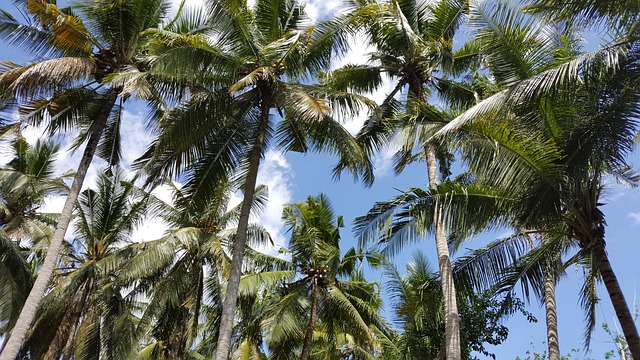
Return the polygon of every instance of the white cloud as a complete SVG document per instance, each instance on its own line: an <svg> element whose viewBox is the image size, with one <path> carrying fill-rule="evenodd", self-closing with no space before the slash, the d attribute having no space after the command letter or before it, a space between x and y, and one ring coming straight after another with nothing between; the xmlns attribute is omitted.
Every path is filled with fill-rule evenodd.
<svg viewBox="0 0 640 360"><path fill-rule="evenodd" d="M158 239L162 237L165 233L169 226L162 220L158 218L146 218L139 227L132 232L131 237L132 242L144 242Z"/></svg>
<svg viewBox="0 0 640 360"><path fill-rule="evenodd" d="M632 212L628 214L627 217L628 218L632 220L634 225L640 225L640 212Z"/></svg>
<svg viewBox="0 0 640 360"><path fill-rule="evenodd" d="M335 14L344 10L342 6L343 2L339 0L312 0L308 1L305 7L305 11L309 17L313 22L321 21L335 15Z"/></svg>
<svg viewBox="0 0 640 360"><path fill-rule="evenodd" d="M127 167L131 165L133 161L142 155L146 150L153 138L152 134L146 129L144 118L142 113L133 113L124 109L123 114L123 118L121 143L123 159L123 165Z"/></svg>
<svg viewBox="0 0 640 360"><path fill-rule="evenodd" d="M66 197L60 196L50 196L45 199L45 202L41 210L45 213L61 213L66 199Z"/></svg>
<svg viewBox="0 0 640 360"><path fill-rule="evenodd" d="M374 156L373 162L374 164L374 175L378 178L394 174L393 165L393 155L396 153L397 149L391 146L388 146Z"/></svg>
<svg viewBox="0 0 640 360"><path fill-rule="evenodd" d="M28 143L32 144L36 143L38 139L42 139L45 137L45 133L46 127L43 123L42 125L37 127L33 126L28 126L26 127L21 131L22 135Z"/></svg>
<svg viewBox="0 0 640 360"><path fill-rule="evenodd" d="M171 7L168 13L167 19L168 18L170 19L175 16L179 7L183 0L172 0L171 3ZM197 7L202 6L205 4L204 0L186 0L184 8L193 8Z"/></svg>
<svg viewBox="0 0 640 360"><path fill-rule="evenodd" d="M258 184L263 184L268 186L269 194L269 199L268 204L263 213L260 214L257 221L269 231L276 246L262 249L273 255L276 254L278 249L287 243L284 233L284 224L281 218L283 205L292 201L292 184L294 176L294 172L282 153L271 150L266 153L258 174Z"/></svg>
<svg viewBox="0 0 640 360"><path fill-rule="evenodd" d="M141 225L136 229L135 229L131 235L131 240L134 242L142 242L154 240L161 238L169 228L169 225L161 219L157 217L146 216ZM152 189L152 195L153 195L160 200L168 204L173 205L173 187L162 185ZM174 182L175 187L180 188L181 184Z"/></svg>

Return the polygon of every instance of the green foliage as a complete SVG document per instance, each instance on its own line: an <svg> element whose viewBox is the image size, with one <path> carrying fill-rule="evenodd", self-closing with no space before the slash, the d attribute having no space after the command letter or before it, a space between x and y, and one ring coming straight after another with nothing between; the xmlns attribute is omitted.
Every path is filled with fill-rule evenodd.
<svg viewBox="0 0 640 360"><path fill-rule="evenodd" d="M42 260L42 255L53 232L52 228L57 219L57 214L44 213L40 210L48 196L65 195L67 188L63 180L69 173L54 178L54 160L58 153L59 145L51 141L38 140L33 146L20 136L9 138L10 133L5 135L10 141L10 155L14 157L0 170L0 245L2 249L0 253L0 286L3 290L0 302L0 321L4 322L0 332L6 333L14 324L33 283L37 268Z"/></svg>
<svg viewBox="0 0 640 360"><path fill-rule="evenodd" d="M116 359L129 357L137 343L134 320L129 305L131 300L125 297L116 279L129 255L120 253L117 249L130 241L131 234L148 210L146 196L139 193L132 183L127 181L122 170L114 168L107 174L100 174L95 189L87 189L81 193L75 212L78 219L72 243L66 247L64 256L50 290L46 295L23 347L22 353L37 358L49 353L57 357L71 352L77 358L102 356L107 359Z"/></svg>
<svg viewBox="0 0 640 360"><path fill-rule="evenodd" d="M418 252L407 266L407 276L401 279L394 270L388 271L391 280L388 286L397 300L394 305L402 331L396 343L404 359L438 358L442 354L445 338L443 313L442 292L438 276L431 268L424 255ZM472 351L495 359L495 356L486 349L485 345L499 345L508 337L509 329L501 323L507 316L517 312L527 316L529 321L537 321L534 317L524 309L524 304L517 298L508 303L501 299L495 299L491 293L476 293L472 289L458 287L457 301L459 310L463 359L476 359Z"/></svg>
<svg viewBox="0 0 640 360"><path fill-rule="evenodd" d="M327 198L322 194L316 197L309 197L303 202L296 204L288 204L283 211L283 217L291 235L288 247L280 251L291 260L273 262L274 269L246 273L241 280L241 299L257 295L263 297L263 314L259 316L268 335L266 339L272 357L276 359L298 358L306 345L313 358L321 356L333 358L344 354L374 354L380 348L378 331L383 335L388 333L387 325L379 314L381 300L377 283L366 281L360 268L364 260L373 256L350 249L343 255L340 251L340 228L344 226L341 217L335 215ZM248 339L243 337L237 343L245 344ZM317 313L312 319L311 312L315 306Z"/></svg>

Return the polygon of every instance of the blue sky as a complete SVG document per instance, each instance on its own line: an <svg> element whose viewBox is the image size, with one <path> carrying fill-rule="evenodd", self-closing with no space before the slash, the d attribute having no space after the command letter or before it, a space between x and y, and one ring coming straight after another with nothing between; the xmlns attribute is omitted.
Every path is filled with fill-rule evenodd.
<svg viewBox="0 0 640 360"><path fill-rule="evenodd" d="M427 183L425 164L411 165L401 176L394 176L390 164L388 155L383 154L376 159L377 182L369 189L354 181L346 173L338 183L332 180L331 169L336 160L315 154L281 154L270 150L266 156L259 175L259 182L267 184L270 190L270 205L259 218L274 235L277 243L285 245L286 239L280 219L283 203L303 201L308 195L327 194L337 214L343 215L348 228L342 230L343 250L355 245L350 232L350 224L355 217L365 214L374 202L389 199L407 187L425 187ZM608 224L606 235L608 254L630 307L636 310L636 290L640 285L640 190L625 188L610 181L606 193L604 210ZM584 325L578 297L583 274L579 268L571 268L558 287L557 292L560 344L562 353L566 354L573 348L581 348ZM526 321L524 316L517 315L505 323L511 331L508 340L498 347L491 349L499 359L513 359L517 356L523 356L532 342L538 351L544 350L545 330L543 307L534 301L529 307L539 321L533 324ZM123 137L126 162L130 161L141 154L151 137L145 130L144 121L145 110L138 104L131 102L124 113L129 127ZM437 264L433 238L427 237L408 248L394 259L398 267L402 272L413 250L420 249L429 257L433 264ZM603 353L614 348L610 337L598 325L591 344L593 359L603 358ZM604 287L599 287L599 293L601 300L597 323L608 322L611 328L615 329L615 316ZM309 1L310 15L315 18L323 17L336 11L340 7L337 0L319 1ZM136 241L147 240L159 236L163 230L158 222L147 222L134 236ZM363 55L368 51L362 42L353 39L354 51L339 63L355 63L364 61ZM0 46L0 59L22 62L28 58L15 49L4 45ZM72 155L63 152L59 158L58 171L64 171L77 166L79 153ZM502 234L494 233L468 241L467 248L477 247ZM88 184L103 165L96 161L89 175ZM356 132L363 118L345 124L351 131ZM61 208L62 199L51 199L48 209ZM387 87L372 96L379 101L391 88ZM640 156L637 152L630 158L636 168L640 167ZM0 6L5 10L11 10L10 0L2 0ZM30 130L29 137L33 140L39 136L38 130ZM586 37L594 41L593 33ZM387 303L387 314L391 308L391 304ZM0 158L4 163L7 158ZM459 255L466 251L461 249Z"/></svg>

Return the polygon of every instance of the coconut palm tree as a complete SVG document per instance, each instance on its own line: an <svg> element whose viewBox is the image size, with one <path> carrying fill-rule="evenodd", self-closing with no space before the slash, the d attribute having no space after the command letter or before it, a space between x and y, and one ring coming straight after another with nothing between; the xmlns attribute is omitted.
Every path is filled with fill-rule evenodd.
<svg viewBox="0 0 640 360"><path fill-rule="evenodd" d="M544 217L551 221L554 215L563 221L564 236L551 232L550 237L574 240L570 245L579 247L578 257L589 269L589 281L584 288L583 303L591 310L597 297L592 293L595 289L595 281L602 276L620 321L625 321L625 335L631 344L638 335L623 296L604 250L604 216L599 208L603 174L618 174L625 181L637 187L638 176L629 169L620 155L613 155L608 159L600 160L596 156L605 156L603 149L594 149L597 145L592 143L590 151L598 153L591 159L584 153L581 165L576 162L581 144L569 144L567 132L579 136L581 131L594 131L595 126L593 122L587 126L594 126L589 130L582 128L583 124L578 128L561 129L556 138L537 137L536 142L546 141L548 153L544 155L546 160L539 156L536 163L530 164L537 167L543 162L550 161L549 169L555 172L531 177L529 181L538 181L533 186L548 192L543 198L539 190L534 198L525 195L522 200L530 207L535 207L536 212L521 213L522 218L531 223L539 221ZM629 148L634 134L633 125L617 133L618 151L624 154L624 147ZM489 137L492 141L502 137L498 144L509 143L508 147L514 148L513 139L524 135L517 130L505 129L502 134ZM534 151L538 152L543 151L539 145L532 147L519 155L530 161ZM594 133L592 140L614 143L610 138L597 139ZM574 116L587 116L577 110ZM593 320L588 325L589 329L593 328ZM482 136L486 136L488 132L478 132ZM575 167L582 167L583 171L576 171ZM561 122L568 119L557 116ZM607 99L612 103L617 103L615 99ZM563 103L565 110L571 108ZM605 132L610 133L613 129L609 128ZM599 122L609 120L600 118ZM556 192L554 200L552 191ZM537 212L548 212L543 215ZM592 107L590 111L598 111ZM594 95L601 96L601 92ZM624 137L628 142L626 146ZM592 310L589 315L594 315Z"/></svg>
<svg viewBox="0 0 640 360"><path fill-rule="evenodd" d="M477 119L484 119L483 125L470 129L463 130L466 133L481 134L489 139L495 140L500 138L509 143L508 147L512 149L511 151L520 151L527 156L533 158L532 150L541 154L535 156L537 165L539 169L544 168L547 170L546 176L552 177L561 176L562 172L558 172L558 167L566 166L567 168L578 164L572 163L563 163L563 159L556 154L563 152L577 154L578 150L569 148L561 149L562 143L571 131L578 134L578 130L571 126L579 126L572 116L581 112L575 109L576 103L576 98L571 98L570 102L564 103L567 98L559 97L552 102L548 97L543 97L544 92L539 93L529 88L530 94L520 97L517 96L517 88L523 89L527 81L535 87L552 75L558 75L555 71L562 68L564 72L568 68L564 64L554 65L558 55L570 59L567 63L574 63L570 66L575 66L577 62L570 60L572 58L580 59L573 48L565 41L564 46L560 46L555 52L556 56L547 55L547 56L534 55L530 57L524 56L514 59L512 50L515 43L504 42L505 46L491 37L490 31L480 35L485 36L489 35L487 43L495 49L489 56L490 64L493 63L497 71L495 78L506 86L509 92L513 91L512 99L519 99L517 100L508 100L519 102L503 109L509 109L503 112L495 111L498 109L489 110L486 106L483 110L480 106L475 109L471 109L468 115ZM543 252L547 252L545 258L549 259L555 256L549 249L553 248L557 251L567 251L567 245L560 246L557 242L566 237L567 231L567 219L560 216L552 207L563 201L571 202L574 200L559 200L557 194L555 198L557 203L553 205L554 194L542 194L541 191L544 187L540 177L536 179L541 182L528 189L534 192L522 196L530 200L525 200L527 203L532 205L537 202L541 209L543 208L541 202L533 201L535 199L543 199L550 202L543 207L551 212L545 216L536 217L531 215L531 211L523 213L524 218L517 220L527 228L544 229L545 234L543 237L556 240L549 240L557 244L550 246L543 246L544 249L531 255L532 258L542 256ZM611 63L610 58L606 56L608 51L596 52L587 63L584 58L580 60L581 66L585 66L590 63L589 67L584 67L583 78L591 81L593 92L586 102L592 104L597 103L598 96L601 96L600 101L605 98L612 102L616 102L609 93L599 93L612 84L593 79L600 79L599 75L610 76ZM632 172L625 168L622 156L628 149L630 145L625 145L625 141L629 141L633 138L633 134L629 134L630 128L622 126L618 129L618 138L621 152L616 154L616 151L608 151L610 158L602 161L608 162L606 172L610 172L623 174L623 178L627 177L632 184L635 180ZM596 298L593 292L597 275L590 271L589 281L583 290L583 304L588 307L589 314L594 315L591 305ZM635 72L634 67L635 58L633 42L626 42L625 56L621 56L620 59L625 65L617 65L631 73ZM507 8L503 8L498 7L497 11L490 11L491 14L497 14L504 13L510 21L512 29L517 29L516 24L520 23L514 13ZM509 168L501 167L494 169L493 175L491 175L496 177L488 181L494 184L497 179L503 178L511 172L505 170ZM615 96L623 95L633 97L634 91L634 85L625 84L624 90L620 89L616 90ZM520 119L530 127L529 130L513 130L510 126L516 119ZM472 169L485 166L480 164L480 157L488 161L493 161L483 155L472 156L473 160L465 159L471 161ZM467 154L474 152L479 155L478 148L484 146L478 137L472 136L473 145ZM535 136L543 135L543 140L537 139L538 144L530 143L521 140L526 136L531 136L532 133ZM444 132L447 127L454 128L465 122L463 114L460 118L455 120L454 123L446 126ZM571 188L575 188L580 186L566 184L560 187L567 192L562 196L577 196L568 194ZM631 100L630 104L621 111L620 116L624 119L624 111L634 112L633 107L634 102ZM587 180L590 176L599 177L594 175L587 175L583 173L583 180L574 180L589 183L593 180ZM567 92L566 88L561 87L551 93L555 96L559 93ZM535 72L537 68L543 71L529 78L524 74ZM570 89L574 93L580 93L575 83ZM487 127L486 123L498 124L490 131ZM527 58L537 59L536 62L524 62ZM621 161L616 166L612 166L611 160ZM592 260L583 263L590 264L591 269L595 268ZM590 166L584 163L580 165L584 170ZM599 141L609 142L612 140L600 138ZM581 252L577 256L584 258L585 252ZM593 328L593 320L588 325L589 329ZM588 342L590 330L588 329L586 338ZM529 38L535 43L535 36ZM592 191L593 198L597 197L595 192ZM630 136L627 140L623 140L626 135ZM554 183L559 186L560 181L558 180ZM603 109L597 109L601 115ZM518 241L527 241L525 237ZM575 200L582 203L586 200ZM529 52L530 56L537 52ZM603 169L603 165L599 165L599 169ZM552 60L551 64L545 57ZM500 116L500 121L494 120ZM486 135L493 132L496 135ZM564 39L570 41L570 38L565 37ZM561 126L567 126L564 130ZM495 131L500 127L503 129ZM558 233L566 235L563 237ZM490 19L490 17L485 17L485 19ZM590 138L595 141L595 137ZM564 225L564 230L557 231L563 228ZM607 264L602 264L606 268ZM584 88L581 90L587 92ZM575 176L575 173L569 176ZM596 208L595 204L592 208ZM531 94L536 94L535 97ZM507 93L502 92L503 95ZM556 225L560 223L561 226Z"/></svg>
<svg viewBox="0 0 640 360"><path fill-rule="evenodd" d="M39 60L23 66L3 61L0 82L0 92L8 104L19 105L26 120L37 123L48 119L51 132L77 128L81 130L75 146L87 143L42 267L19 319L12 331L12 336L0 359L14 359L35 315L50 278L53 273L74 206L89 166L96 152L111 164L116 164L120 157L119 134L122 122L121 110L124 100L134 93L143 98L153 98L156 93L151 84L137 77L129 77L130 81L116 81L118 73L136 73L145 68L144 50L148 37L144 35L145 30L158 27L169 4L163 0L94 1L71 8L60 9L54 1L17 1L24 9L30 23L22 24L6 11L0 12L0 34L4 40L30 52Z"/></svg>
<svg viewBox="0 0 640 360"><path fill-rule="evenodd" d="M451 159L446 151L425 142L426 137L446 121L447 115L426 103L431 92L435 90L444 102L458 108L463 108L474 102L478 94L468 85L452 80L449 76L462 74L477 57L475 48L471 45L462 47L459 51L453 51L453 36L468 14L468 1L446 0L436 2L393 0L381 3L370 27L365 30L376 49L370 56L369 65L350 65L327 74L324 79L329 86L360 91L370 91L380 86L384 74L390 76L396 84L393 90L389 93L378 111L366 121L358 136L359 141L372 152L387 144L390 138L403 133L411 139L397 157L400 161L396 169L400 171L413 155L413 149L418 148L418 158L426 160L428 171L429 187L436 187L440 181L439 169L446 169ZM434 232L445 296L447 345L447 357L453 359L460 359L460 335L454 284L450 269L450 256L446 245L448 232L443 223L436 222ZM421 116L423 122L428 122L428 126L417 127L415 122L400 121L404 117L398 114L402 111L412 119ZM404 106L395 97L404 87L408 89ZM424 128L428 128L424 134L416 136Z"/></svg>
<svg viewBox="0 0 640 360"><path fill-rule="evenodd" d="M559 83L557 79L552 79L560 74L566 78L572 78L572 67L580 64L585 70L590 71L586 64L598 62L597 58L621 51L622 45L616 50L597 51L589 56L581 56L570 29L556 25L540 24L534 19L519 14L510 6L503 4L499 5L484 3L473 8L470 24L478 28L476 43L478 52L484 55L485 61L493 76L496 95L490 96L446 126L443 135L447 128L454 128L465 121L465 117L485 117L493 111L497 113L502 106L511 101L519 103L508 109L527 121L533 118L531 109L545 109L535 116L550 116L545 111L549 105L539 99L531 100L534 94L544 93L540 88ZM553 271L544 271L547 276L544 288L546 292L550 355L559 358L555 315L553 290L554 284ZM547 218L545 222L534 223L515 218L502 223L518 232L522 229L544 229L547 233L543 238L558 238L558 234L552 231L557 228L558 219ZM397 212L399 221L402 214L413 214L411 218L421 218L427 215L419 215L418 204L424 201L419 198L425 194L412 191L406 196L401 196L396 199L396 206L402 209ZM511 246L508 250L519 249L517 254L525 254L521 246L532 242L526 232L508 239L518 242L519 246ZM452 232L454 242L466 238L459 234L468 234L473 225L466 230L453 223L459 230ZM391 209L392 202L387 203L388 207L382 204L372 214L382 215ZM393 230L405 234L388 240L403 240L404 235L416 229L402 230L402 223ZM543 252L549 254L551 248L558 250L557 246L547 246L535 255L540 257ZM492 264L505 265L508 258L515 261L516 257L508 256ZM458 219L467 217L457 212L452 216ZM528 108L523 107L526 97L531 103ZM453 136L439 136L440 139L452 139L459 135ZM482 196L482 192L468 195L470 196ZM557 257L552 254L546 258L550 260ZM470 153L474 150L473 144L468 147ZM505 269L494 269L498 274ZM502 210L508 212L507 207L501 206ZM477 187L473 191L483 190ZM545 126L538 125L541 130ZM502 215L496 215L498 220Z"/></svg>
<svg viewBox="0 0 640 360"><path fill-rule="evenodd" d="M330 358L345 356L360 356L361 354L343 353L358 350L372 352L380 349L374 328L387 331L387 327L378 312L381 300L374 284L365 280L357 265L368 256L350 249L341 257L339 245L340 237L339 228L344 226L341 217L336 217L326 197L322 194L316 197L309 197L303 202L285 206L283 218L291 234L289 246L281 252L290 256L290 260L275 259L277 269L246 274L241 280L241 294L254 294L272 286L276 287L267 301L265 322L268 335L267 343L272 357L278 359L289 359L298 358L307 360L316 356L311 354L321 353Z"/></svg>
<svg viewBox="0 0 640 360"><path fill-rule="evenodd" d="M472 7L471 25L477 29L476 38L479 52L485 56L485 64L492 71L495 90L507 88L515 82L525 80L548 69L576 58L581 51L573 27L559 23L545 23L533 18L519 14L515 8L501 5L492 8L490 3ZM560 360L555 299L556 270L561 264L557 256L549 256L542 272L544 279L544 292L537 291L545 305L547 328L547 340L549 359ZM528 238L531 234L525 229L533 224L525 225L524 231L514 224L517 235L509 238L516 241L533 244L534 240ZM551 223L536 225L550 231L555 225ZM480 250L479 253L485 254L488 252ZM546 235L541 239L546 239L550 235Z"/></svg>
<svg viewBox="0 0 640 360"><path fill-rule="evenodd" d="M54 162L59 150L59 145L50 141L46 142L39 140L32 146L23 138L19 135L10 145L15 156L0 172L0 225L8 236L13 237L19 244L21 240L30 240L34 244L45 238L50 238L52 232L49 226L55 225L55 216L39 211L48 196L64 195L68 188L64 183L63 179L72 175L69 171L60 177L54 177Z"/></svg>
<svg viewBox="0 0 640 360"><path fill-rule="evenodd" d="M433 269L429 261L422 252L416 251L406 266L406 276L401 276L394 265L383 261L387 278L386 286L393 300L393 304L402 332L396 335L395 343L402 355L395 358L412 359L428 358L433 359L444 359L444 327L442 295L438 274ZM489 292L477 292L475 288L467 286L457 278L458 297L461 315L462 352L464 358L476 358L471 356L472 351L479 352L486 356L491 356L485 344L498 345L507 338L509 330L500 322L507 316L515 312L521 312L526 315L530 315L523 308L523 303L516 298L512 303L506 304Z"/></svg>
<svg viewBox="0 0 640 360"><path fill-rule="evenodd" d="M31 288L34 278L34 268L40 259L39 255L46 247L53 232L51 226L55 225L56 215L45 213L40 210L47 196L64 194L67 189L61 178L53 178L54 161L58 150L58 145L51 142L38 141L34 146L30 145L19 135L10 143L14 156L0 171L0 241L2 248L0 265L2 294L0 316L3 322L2 333L6 336L15 323L20 310Z"/></svg>
<svg viewBox="0 0 640 360"><path fill-rule="evenodd" d="M363 106L372 106L371 102L361 97L323 87L302 83L318 71L327 69L334 45L333 40L341 36L334 23L310 26L301 3L291 0L259 0L252 9L243 1L213 1L207 4L211 29L208 33L171 38L155 44L151 71L174 72L181 81L190 81L191 98L162 120L160 138L149 151L148 157L153 159L146 168L152 182L168 174L174 175L186 169L194 175L188 186L195 202L205 202L221 177L229 177L234 170L245 192L232 255L232 260L224 303L217 349L217 359L226 360L229 355L233 322L247 236L249 216L258 171L264 151L275 137L277 149L288 151L324 151L344 156L347 169L371 182L372 174L370 162L354 139L335 119L342 114L352 114Z"/></svg>
<svg viewBox="0 0 640 360"><path fill-rule="evenodd" d="M174 194L173 206L156 199L154 206L169 228L166 235L159 239L133 245L122 251L130 251L136 254L123 268L117 280L122 283L135 285L133 293L148 299L137 326L137 331L143 339L152 339L141 351L140 356L157 353L168 359L183 359L194 355L192 349L197 346L201 355L212 356L211 345L215 343L217 333L226 278L229 271L230 261L227 254L236 231L232 226L237 223L240 210L239 205L227 210L231 188L229 182L220 184L216 198L210 200L204 208L195 207L186 189L179 189L172 185ZM249 224L249 243L254 246L267 244L272 239L264 228L256 224ZM253 210L258 212L267 202L267 190L261 185L255 192ZM205 338L199 343L195 340Z"/></svg>
<svg viewBox="0 0 640 360"><path fill-rule="evenodd" d="M500 117L504 131L508 131L506 123L519 120L530 126L525 132L515 131L509 135L509 143L529 132L541 133L546 144L540 145L538 151L548 156L545 160L539 156L540 161L553 161L554 153L574 154L572 158L556 158L556 164L549 162L549 176L564 174L550 168L554 166L564 166L571 173L564 175L573 178L576 184L562 186L564 199L560 200L557 195L541 193L542 184L537 184L527 201L531 204L536 203L531 199L540 198L538 207L549 210L549 214L536 218L530 214L518 220L524 228L535 229L547 228L542 238L557 243L549 246L559 251L557 242L564 238L558 235L558 229L567 228L567 218L561 217L553 207L563 202L583 202L587 200L568 200L569 196L584 197L588 191L580 189L580 193L569 194L582 186L579 182L589 183L600 178L602 172L616 174L622 181L633 185L635 178L632 171L626 167L623 157L629 150L629 142L633 137L632 123L625 123L626 117L635 113L633 96L637 96L637 84L625 84L613 91L607 90L612 84L602 80L614 73L619 74L627 72L626 76L631 76L637 69L637 31L631 26L613 45L585 56L581 54L570 31L560 26L540 27L518 41L497 42L494 19L507 19L506 26L499 36L507 40L507 35L512 28L516 40L520 29L533 28L533 21L517 14L507 6L490 7L484 6L476 9L492 16L474 17L489 25L480 35L489 48L488 62L497 81L506 89L501 92L508 103L512 101L505 112L485 109L470 109L470 116L487 119ZM566 139L580 133L582 126L589 126L575 120L577 116L584 116L581 109L576 109L576 101L584 101L594 107L592 111L600 121L610 121L621 126L605 131L616 132L617 146L612 144L605 146L595 142L602 141L608 143L612 140L597 134L591 137L595 151L601 151L602 160L583 158L577 161L580 147ZM590 315L595 315L593 308L596 274L590 271L589 280L583 290L583 302ZM616 114L605 114L606 106L598 107L593 105L602 101L630 101L629 105ZM545 40L518 58L514 57L514 48L520 44L536 44L536 33L544 30ZM593 316L588 316L587 344L594 324ZM551 102L549 96L569 93L579 94L574 98L561 96ZM555 83L555 90L542 91L539 87L545 83ZM580 70L580 79L573 79L573 67ZM456 119L449 127L454 128L466 120ZM479 165L479 157L473 157L472 168ZM592 86L579 87L582 81L591 81ZM549 291L553 280L548 278L545 287ZM593 200L598 197L595 187L590 194ZM596 267L592 260L584 262L592 269ZM596 216L592 215L573 215L579 218ZM500 181L502 174L489 182ZM572 166L579 166L582 172L576 171ZM621 62L616 65L616 57L617 53ZM619 66L622 70L618 73L614 69ZM584 250L576 256L585 256ZM502 133L496 137L506 137ZM571 212L571 204L566 212ZM551 146L542 150L545 145Z"/></svg>
<svg viewBox="0 0 640 360"><path fill-rule="evenodd" d="M124 289L113 282L127 257L118 255L118 248L130 241L130 234L141 222L147 211L147 197L125 180L122 170L113 169L113 174L100 174L95 189L85 190L80 196L76 212L78 220L70 253L65 256L65 261L61 263L50 290L44 298L43 306L39 307L34 324L29 331L20 356L32 358L97 358L120 359L129 357L136 346L135 325L128 301L120 290Z"/></svg>

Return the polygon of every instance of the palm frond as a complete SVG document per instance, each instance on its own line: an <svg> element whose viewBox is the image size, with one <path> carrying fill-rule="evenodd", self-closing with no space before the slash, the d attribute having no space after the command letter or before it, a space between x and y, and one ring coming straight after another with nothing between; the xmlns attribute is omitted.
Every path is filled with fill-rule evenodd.
<svg viewBox="0 0 640 360"><path fill-rule="evenodd" d="M628 52L630 45L627 41L577 56L576 58L517 82L507 89L498 92L483 100L457 117L437 133L436 137L445 136L460 128L465 124L477 118L488 118L495 117L508 107L516 108L520 104L527 104L534 100L548 95L566 91L571 93L581 82L584 77L593 76L597 78L612 76L606 72L617 68Z"/></svg>
<svg viewBox="0 0 640 360"><path fill-rule="evenodd" d="M340 156L340 162L334 170L334 177L339 178L341 171L347 169L356 179L360 178L367 185L372 184L374 176L371 162L353 136L340 124L328 115L319 121L311 119L302 119L296 120L286 117L281 123L277 133L281 146L287 150L307 151L307 149L319 152L325 152L334 155Z"/></svg>
<svg viewBox="0 0 640 360"><path fill-rule="evenodd" d="M610 1L594 0L588 0L584 1L574 0L566 1L561 5L549 0L535 0L524 7L524 11L543 15L548 18L556 20L570 20L585 26L591 23L608 22L630 25L637 19L637 14L640 13L640 5L634 2L629 2L617 0Z"/></svg>
<svg viewBox="0 0 640 360"><path fill-rule="evenodd" d="M36 54L44 55L56 51L51 42L52 38L51 33L33 23L21 24L15 17L5 10L0 10L0 35L5 42L16 47L27 50Z"/></svg>
<svg viewBox="0 0 640 360"><path fill-rule="evenodd" d="M291 270L284 270L280 271L272 271L246 274L242 276L240 284L240 295L255 295L260 291L293 278L295 271Z"/></svg>
<svg viewBox="0 0 640 360"><path fill-rule="evenodd" d="M74 58L68 57L42 61L30 67L18 77L12 85L18 95L27 97L41 94L46 96L49 92L53 92L77 81L87 79L91 77L95 70L95 60L87 58Z"/></svg>

